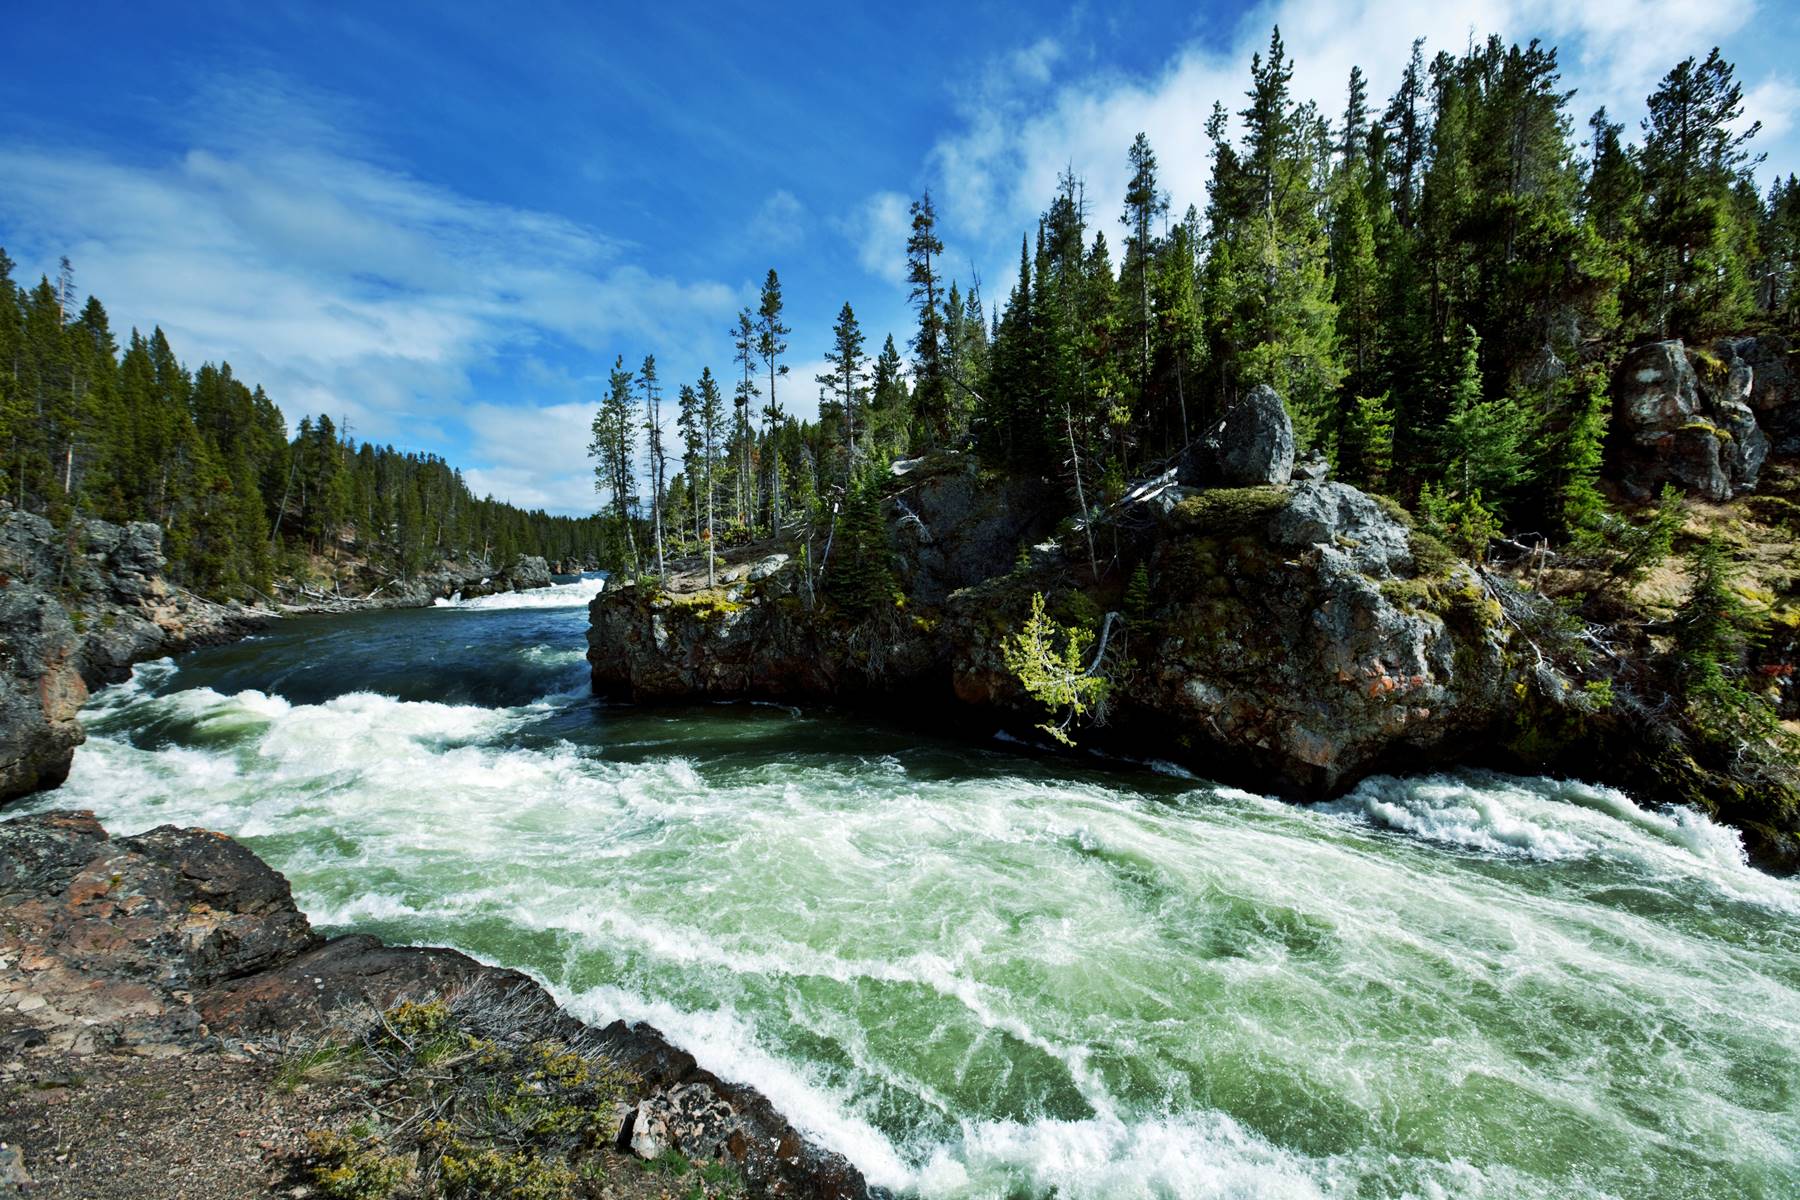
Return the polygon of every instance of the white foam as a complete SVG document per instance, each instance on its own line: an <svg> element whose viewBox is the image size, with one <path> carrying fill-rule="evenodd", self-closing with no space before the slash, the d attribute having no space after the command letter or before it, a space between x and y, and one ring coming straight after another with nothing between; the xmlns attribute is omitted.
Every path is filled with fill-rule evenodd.
<svg viewBox="0 0 1800 1200"><path fill-rule="evenodd" d="M1076 1121L1044 1119L1031 1122L978 1122L965 1124L960 1144L940 1148L918 1175L918 1191L931 1198L1007 1194L1023 1180L1036 1190L1072 1200L1111 1200L1115 1197L1165 1197L1175 1200L1312 1200L1327 1194L1321 1185L1319 1164L1270 1145L1222 1113L1209 1113L1128 1121L1108 1116Z"/></svg>
<svg viewBox="0 0 1800 1200"><path fill-rule="evenodd" d="M559 1001L591 1022L603 1024L615 1019L651 1024L719 1077L755 1087L796 1127L826 1147L845 1154L875 1186L902 1189L912 1186L915 1176L894 1145L869 1122L851 1112L847 1096L822 1084L817 1076L759 1048L754 1025L729 1008L689 1012L662 1000L649 1000L617 987L602 987L575 994L558 992Z"/></svg>
<svg viewBox="0 0 1800 1200"><path fill-rule="evenodd" d="M522 591L497 593L463 600L459 594L451 599L440 598L433 603L436 608L471 610L497 610L543 608L578 608L588 605L604 589L604 578L593 578Z"/></svg>

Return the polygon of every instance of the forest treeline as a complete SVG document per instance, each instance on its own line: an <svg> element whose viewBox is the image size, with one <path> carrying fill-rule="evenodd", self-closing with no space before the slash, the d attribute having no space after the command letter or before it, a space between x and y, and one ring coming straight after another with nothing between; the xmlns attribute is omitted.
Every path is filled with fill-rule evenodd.
<svg viewBox="0 0 1800 1200"><path fill-rule="evenodd" d="M971 448L990 464L1062 479L1073 508L1092 509L1173 462L1241 394L1267 383L1287 401L1303 451L1318 450L1342 478L1397 498L1473 555L1506 528L1602 545L1617 526L1600 483L1610 376L1625 350L1646 339L1796 329L1800 191L1792 175L1759 193L1740 86L1718 51L1674 65L1651 96L1635 138L1601 108L1578 126L1553 47L1490 40L1427 59L1419 41L1387 102L1373 101L1361 70L1349 73L1341 113L1326 113L1291 92L1292 65L1277 29L1253 62L1236 133L1223 103L1204 118L1213 149L1207 206L1175 214L1143 134L1127 150L1132 174L1115 219L1100 217L1081 179L1067 175L1020 247L1017 282L996 310L944 270L937 216L928 193L913 204L906 262L917 319L903 356L891 335L874 351L848 303L824 343L832 369L815 380L789 379L781 283L774 269L731 331L732 371L678 386L671 399L651 357L635 370L618 361L593 427L597 485L607 500L615 560L654 571L671 544L781 533L795 540L839 602L859 608L885 585L871 483L892 459L938 448ZM816 385L819 420L796 421L785 398ZM673 403L680 444L665 445L663 409Z"/></svg>
<svg viewBox="0 0 1800 1200"><path fill-rule="evenodd" d="M78 308L68 259L57 277L25 290L12 281L13 262L0 249L0 498L17 507L44 514L64 528L86 516L117 522L147 520L163 525L170 575L196 592L217 598L251 599L271 592L275 578L305 576L310 555L355 555L377 569L407 580L443 559L506 565L521 553L574 563L593 563L602 543L599 519L557 517L472 495L460 472L435 456L353 441L326 414L302 419L291 439L284 415L260 386L248 386L224 363L187 370L159 327L147 337L133 329L121 354L102 303L91 295Z"/></svg>

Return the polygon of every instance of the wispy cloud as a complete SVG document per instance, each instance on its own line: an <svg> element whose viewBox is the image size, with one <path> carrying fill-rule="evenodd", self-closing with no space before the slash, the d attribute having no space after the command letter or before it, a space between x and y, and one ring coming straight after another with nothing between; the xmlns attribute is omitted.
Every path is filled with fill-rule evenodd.
<svg viewBox="0 0 1800 1200"><path fill-rule="evenodd" d="M808 216L807 209L792 192L781 189L770 194L761 204L751 219L747 233L752 242L770 250L782 250L794 248L805 239Z"/></svg>
<svg viewBox="0 0 1800 1200"><path fill-rule="evenodd" d="M841 228L855 249L858 263L869 273L890 284L902 284L906 277L905 244L910 231L909 198L899 192L879 191L866 198L860 207L842 223Z"/></svg>
<svg viewBox="0 0 1800 1200"><path fill-rule="evenodd" d="M464 420L473 374L497 358L560 345L596 352L617 340L667 344L721 327L738 294L722 282L671 278L638 264L636 248L553 213L484 202L384 165L292 92L264 81L225 94L211 131L191 131L189 148L159 160L99 155L0 141L0 225L20 261L50 263L62 252L75 259L80 287L103 298L118 325L161 326L190 361L229 359L240 376L262 382L291 419L320 410L349 417L358 436L430 448ZM538 459L580 476L585 440L541 442Z"/></svg>

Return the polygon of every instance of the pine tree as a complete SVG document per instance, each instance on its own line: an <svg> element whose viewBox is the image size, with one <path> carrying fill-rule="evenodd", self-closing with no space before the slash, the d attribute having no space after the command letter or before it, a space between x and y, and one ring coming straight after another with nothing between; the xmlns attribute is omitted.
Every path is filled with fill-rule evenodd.
<svg viewBox="0 0 1800 1200"><path fill-rule="evenodd" d="M1153 331L1152 278L1157 250L1154 228L1157 219L1167 215L1169 201L1158 187L1155 156L1144 133L1138 132L1127 154L1132 171L1126 190L1120 222L1129 231L1124 246L1123 277L1134 301L1130 342L1134 361L1133 378L1137 386L1140 411L1149 412Z"/></svg>
<svg viewBox="0 0 1800 1200"><path fill-rule="evenodd" d="M1427 149L1427 119L1425 111L1425 70L1422 53L1423 37L1414 40L1401 83L1384 114L1383 121L1388 137L1388 156L1386 160L1390 192L1394 197L1396 214L1400 227L1410 230L1413 226L1421 172Z"/></svg>
<svg viewBox="0 0 1800 1200"><path fill-rule="evenodd" d="M703 461L706 454L706 436L702 427L701 398L696 388L688 384L681 384L678 390L678 408L677 425L683 448L683 473L692 486L711 465ZM689 503L693 532L696 542L702 538L702 506L697 500L697 488Z"/></svg>
<svg viewBox="0 0 1800 1200"><path fill-rule="evenodd" d="M709 368L703 368L698 387L699 402L698 421L701 437L704 471L705 541L707 550L709 587L715 584L715 561L716 531L714 520L715 491L713 469L723 431L724 405L720 389Z"/></svg>
<svg viewBox="0 0 1800 1200"><path fill-rule="evenodd" d="M828 590L838 608L853 619L859 619L891 601L895 589L887 531L882 515L879 473L867 469L856 476L847 492L842 528L836 539L837 548L831 559L827 582Z"/></svg>
<svg viewBox="0 0 1800 1200"><path fill-rule="evenodd" d="M763 285L758 313L756 352L766 366L769 378L768 404L763 408L769 436L772 442L784 416L777 397L776 387L777 377L788 373L788 367L778 361L788 348L785 338L792 331L782 322L783 304L780 281L775 270L771 267ZM771 534L780 537L782 512L780 456L770 453L769 468L771 479Z"/></svg>
<svg viewBox="0 0 1800 1200"><path fill-rule="evenodd" d="M658 580L667 579L663 540L663 511L666 471L666 456L664 448L660 405L661 391L653 355L645 355L637 382L644 399L644 427L651 487L652 523Z"/></svg>
<svg viewBox="0 0 1800 1200"><path fill-rule="evenodd" d="M740 366L740 378L734 389L735 437L740 451L737 474L738 523L746 529L754 528L757 505L752 458L754 435L751 413L752 404L761 393L754 380L757 343L755 326L749 308L740 311L733 333L734 361Z"/></svg>
<svg viewBox="0 0 1800 1200"><path fill-rule="evenodd" d="M624 367L620 356L609 374L609 392L600 405L592 424L589 454L595 461L595 490L610 494L616 525L623 534L634 574L641 571L634 535L636 422L636 405L632 394L634 375Z"/></svg>
<svg viewBox="0 0 1800 1200"><path fill-rule="evenodd" d="M1495 512L1503 511L1507 497L1525 476L1527 466L1523 450L1525 424L1516 406L1508 398L1484 399L1479 361L1480 339L1472 328L1466 328L1459 351L1460 365L1451 385L1446 420L1440 436L1440 460L1444 465L1444 481L1452 497L1479 502Z"/></svg>
<svg viewBox="0 0 1800 1200"><path fill-rule="evenodd" d="M1690 57L1671 70L1647 101L1649 115L1644 119L1643 178L1648 204L1643 226L1655 288L1648 298L1647 324L1663 334L1690 338L1722 331L1741 321L1752 301L1741 223L1734 220L1733 192L1753 164L1746 146L1760 128L1759 121L1739 129L1743 108L1742 87L1733 79L1734 69L1715 47L1702 63Z"/></svg>
<svg viewBox="0 0 1800 1200"><path fill-rule="evenodd" d="M827 388L842 407L846 445L845 463L847 472L854 471L857 459L857 430L860 423L864 393L863 382L868 377L865 369L864 336L851 305L847 301L841 309L833 330L833 341L825 356L831 367L831 372L816 377L816 381Z"/></svg>
<svg viewBox="0 0 1800 1200"><path fill-rule="evenodd" d="M911 232L906 246L911 300L918 307L919 323L914 339L916 383L913 398L915 415L926 445L946 445L952 437L948 384L944 371L942 342L944 317L939 296L940 281L936 260L943 252L943 245L936 233L936 215L929 191L911 205Z"/></svg>
<svg viewBox="0 0 1800 1200"><path fill-rule="evenodd" d="M1330 414L1341 375L1335 328L1336 311L1326 270L1328 253L1318 191L1318 120L1310 105L1295 104L1289 92L1292 69L1277 28L1272 33L1267 59L1253 55L1249 106L1240 114L1248 129L1238 196L1249 205L1235 213L1226 237L1233 243L1232 259L1248 277L1233 289L1242 344L1235 374L1240 386L1269 385L1287 402L1301 444L1320 444L1329 437Z"/></svg>

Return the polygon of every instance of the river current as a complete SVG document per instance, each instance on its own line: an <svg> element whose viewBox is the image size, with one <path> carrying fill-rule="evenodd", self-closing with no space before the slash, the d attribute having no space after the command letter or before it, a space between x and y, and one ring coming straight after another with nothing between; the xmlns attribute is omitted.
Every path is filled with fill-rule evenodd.
<svg viewBox="0 0 1800 1200"><path fill-rule="evenodd" d="M757 704L645 710L595 701L585 683L585 603L597 585L578 582L424 610L292 620L253 640L139 667L131 680L95 696L70 781L29 808L92 807L115 833L194 823L238 836L292 880L297 901L324 932L366 931L396 942L452 945L486 961L530 971L586 1019L648 1019L717 1073L757 1085L799 1126L854 1160L874 1183L926 1197L1789 1197L1800 1195L1800 886L1747 868L1736 835L1695 813L1647 811L1616 790L1480 773L1369 781L1338 802L1304 807L1206 782L1167 766L1035 757L1008 746L941 741L841 714Z"/></svg>

